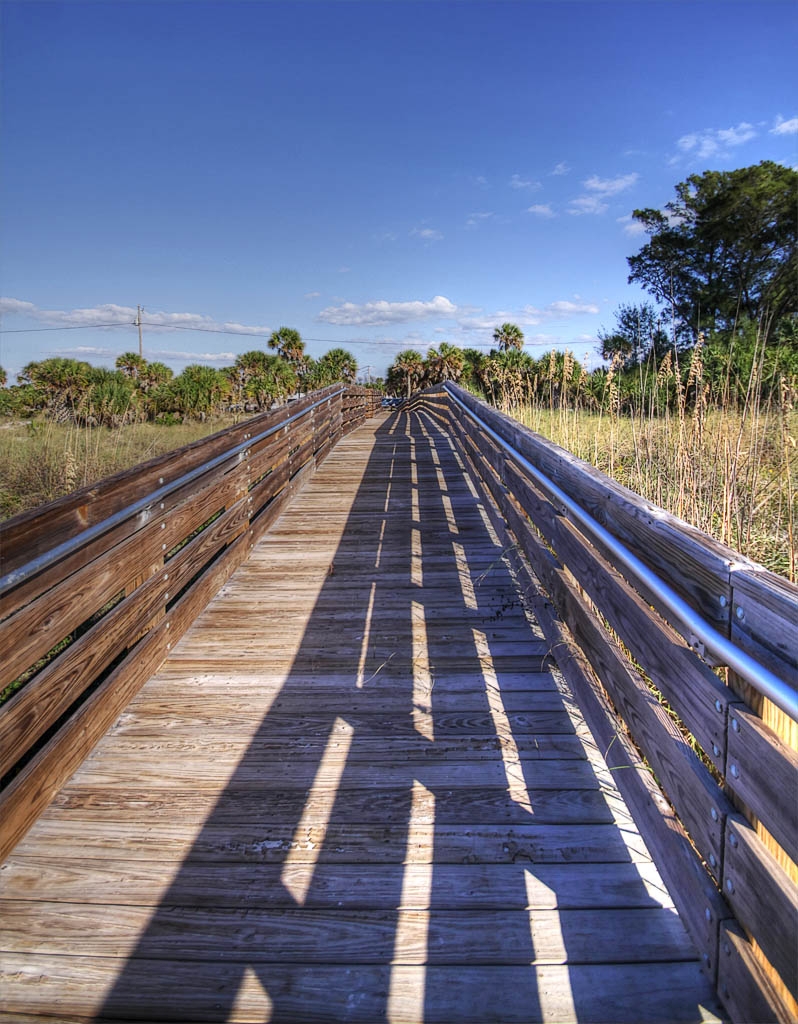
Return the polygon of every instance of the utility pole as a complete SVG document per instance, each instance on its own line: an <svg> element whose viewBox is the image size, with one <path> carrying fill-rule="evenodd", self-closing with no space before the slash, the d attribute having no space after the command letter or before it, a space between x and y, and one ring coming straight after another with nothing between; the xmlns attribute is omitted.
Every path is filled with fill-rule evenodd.
<svg viewBox="0 0 798 1024"><path fill-rule="evenodd" d="M137 307L137 317L134 323L138 327L139 345L139 354L140 358L143 358L142 322L141 321L142 308L139 304Z"/></svg>

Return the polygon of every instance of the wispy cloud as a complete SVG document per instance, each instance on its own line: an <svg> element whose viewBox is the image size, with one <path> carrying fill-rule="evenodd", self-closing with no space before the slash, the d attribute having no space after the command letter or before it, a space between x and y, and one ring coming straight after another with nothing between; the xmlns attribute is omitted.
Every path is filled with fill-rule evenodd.
<svg viewBox="0 0 798 1024"><path fill-rule="evenodd" d="M510 187L517 190L526 189L535 191L542 187L541 182L536 180L523 178L517 174L513 174L509 183Z"/></svg>
<svg viewBox="0 0 798 1024"><path fill-rule="evenodd" d="M32 303L12 298L0 298L0 314L12 314L23 315L47 326L60 327L95 327L133 325L137 316L136 308L109 303L87 308L77 308L70 310L42 309ZM142 321L151 330L181 329L236 333L244 335L261 335L271 333L271 328L263 325L246 325L234 322L222 322L203 314L184 312L151 312L145 309L142 314Z"/></svg>
<svg viewBox="0 0 798 1024"><path fill-rule="evenodd" d="M738 125L724 129L706 129L684 135L677 140L677 146L680 151L688 156L703 160L728 154L730 150L744 144L757 136L757 130L753 125L747 122L740 122Z"/></svg>
<svg viewBox="0 0 798 1024"><path fill-rule="evenodd" d="M477 212L470 215L466 222L466 227L473 227L494 217L494 212Z"/></svg>
<svg viewBox="0 0 798 1024"><path fill-rule="evenodd" d="M478 309L458 319L458 326L465 331L493 331L497 325L509 321L523 328L534 327L554 321L560 321L583 315L594 315L600 312L599 307L594 303L583 301L578 295L572 300L556 300L542 308L529 304L512 310L500 309L488 314ZM525 340L525 344L533 344L528 335ZM550 336L539 335L547 341L551 340Z"/></svg>
<svg viewBox="0 0 798 1024"><path fill-rule="evenodd" d="M309 300L320 297L321 293L317 291L312 291L304 294L304 298Z"/></svg>
<svg viewBox="0 0 798 1024"><path fill-rule="evenodd" d="M554 168L551 172L552 175L557 176L561 176L565 175L569 173L571 169L567 163L563 161L556 164Z"/></svg>
<svg viewBox="0 0 798 1024"><path fill-rule="evenodd" d="M443 234L438 230L430 228L413 228L410 233L411 236L418 237L426 241L438 241L443 239Z"/></svg>
<svg viewBox="0 0 798 1024"><path fill-rule="evenodd" d="M149 361L158 361L196 363L214 363L222 365L229 365L235 362L238 353L232 352L211 352L199 350L188 350L156 349L148 346L146 350L146 356ZM70 348L60 348L56 350L57 354L82 359L115 359L119 354L118 349L109 349L92 346L78 346Z"/></svg>
<svg viewBox="0 0 798 1024"><path fill-rule="evenodd" d="M358 304L346 302L338 306L327 307L319 313L316 319L322 322L339 325L371 326L390 323L400 323L444 317L451 318L457 313L457 307L443 296L435 296L430 301L417 300L398 302L379 300Z"/></svg>
<svg viewBox="0 0 798 1024"><path fill-rule="evenodd" d="M798 133L798 116L787 120L783 119L781 115L777 115L775 126L769 130L771 134L780 135L789 135Z"/></svg>
<svg viewBox="0 0 798 1024"><path fill-rule="evenodd" d="M587 314L594 315L600 312L599 307L594 303L587 303L580 300L576 301L562 300L558 300L548 305L545 310L546 315L552 317L568 317L576 315Z"/></svg>
<svg viewBox="0 0 798 1024"><path fill-rule="evenodd" d="M608 205L599 195L584 195L575 198L569 202L568 213L574 215L599 215L604 213L608 209Z"/></svg>
<svg viewBox="0 0 798 1024"><path fill-rule="evenodd" d="M616 218L616 221L623 226L624 233L632 237L635 237L645 233L646 229L644 225L639 221L635 220L631 214L624 215L626 216Z"/></svg>
<svg viewBox="0 0 798 1024"><path fill-rule="evenodd" d="M528 207L527 212L543 218L552 218L556 216L555 212L551 208L550 204L533 204L532 206Z"/></svg>
<svg viewBox="0 0 798 1024"><path fill-rule="evenodd" d="M614 195L634 186L639 179L639 175L636 171L628 174L615 177L616 178L602 179L595 175L584 181L585 188L594 193L604 196Z"/></svg>
<svg viewBox="0 0 798 1024"><path fill-rule="evenodd" d="M571 200L568 207L568 213L575 215L600 215L606 212L608 208L607 199L629 189L635 185L640 177L637 171L611 178L604 178L594 175L587 179L583 183L586 193Z"/></svg>

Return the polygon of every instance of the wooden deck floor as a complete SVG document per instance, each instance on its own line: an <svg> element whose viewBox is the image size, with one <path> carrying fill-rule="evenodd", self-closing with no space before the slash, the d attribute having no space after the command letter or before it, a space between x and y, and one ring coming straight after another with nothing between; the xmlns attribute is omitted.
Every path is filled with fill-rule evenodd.
<svg viewBox="0 0 798 1024"><path fill-rule="evenodd" d="M2 868L0 1017L26 1022L47 1014L59 1020L460 1022L515 1021L669 1022L713 1019L716 1007L673 906L534 622L529 618L481 503L447 438L422 419L401 414L372 421L344 439L121 717Z"/></svg>

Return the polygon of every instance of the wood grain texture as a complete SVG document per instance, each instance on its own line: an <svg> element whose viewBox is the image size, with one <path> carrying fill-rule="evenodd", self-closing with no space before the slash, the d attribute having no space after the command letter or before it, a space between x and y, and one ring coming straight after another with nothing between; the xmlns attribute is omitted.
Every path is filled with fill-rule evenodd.
<svg viewBox="0 0 798 1024"><path fill-rule="evenodd" d="M738 818L728 822L723 871L723 891L739 922L755 940L794 998L798 1000L798 892L787 875L744 819Z"/></svg>
<svg viewBox="0 0 798 1024"><path fill-rule="evenodd" d="M437 419L410 414L380 418L346 434L317 469L312 461L281 489L266 505L268 527L257 541L258 520L233 545L249 555L230 579L215 562L156 628L185 631L162 667L127 705L0 870L0 955L5 1013L126 1020L183 1020L604 1021L714 1020L716 1009L696 955L608 768L561 676L483 505ZM322 436L334 425L318 417Z"/></svg>
<svg viewBox="0 0 798 1024"><path fill-rule="evenodd" d="M734 705L730 710L729 745L727 779L730 789L742 799L794 861L798 860L798 753L748 709L741 705Z"/></svg>

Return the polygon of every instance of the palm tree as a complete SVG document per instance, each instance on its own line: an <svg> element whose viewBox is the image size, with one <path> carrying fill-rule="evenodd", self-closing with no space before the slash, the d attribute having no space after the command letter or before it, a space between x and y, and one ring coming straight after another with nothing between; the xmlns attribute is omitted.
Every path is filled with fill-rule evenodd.
<svg viewBox="0 0 798 1024"><path fill-rule="evenodd" d="M506 351L510 349L516 349L521 350L524 342L524 336L522 331L517 325L507 322L496 328L493 333L493 337L500 351Z"/></svg>
<svg viewBox="0 0 798 1024"><path fill-rule="evenodd" d="M298 330L286 327L281 327L272 333L268 341L268 348L277 350L277 354L290 363L297 365L304 364L306 358L304 353L305 345Z"/></svg>
<svg viewBox="0 0 798 1024"><path fill-rule="evenodd" d="M181 374L159 390L156 395L158 412L169 412L182 414L186 418L195 418L203 420L210 414L216 413L229 397L231 390L230 382L222 371L200 364L193 364L185 367Z"/></svg>
<svg viewBox="0 0 798 1024"><path fill-rule="evenodd" d="M146 359L138 354L131 352L127 352L117 357L115 364L116 368L122 371L123 374L133 380L138 380L142 377L147 365Z"/></svg>
<svg viewBox="0 0 798 1024"><path fill-rule="evenodd" d="M429 349L425 366L425 377L431 385L447 380L458 380L463 371L465 361L462 350L443 341L436 350L433 346Z"/></svg>
<svg viewBox="0 0 798 1024"><path fill-rule="evenodd" d="M412 385L421 378L424 368L424 363L422 355L417 350L409 349L403 351L398 354L388 372L389 376L398 375L406 383L406 396L410 398Z"/></svg>
<svg viewBox="0 0 798 1024"><path fill-rule="evenodd" d="M244 386L244 394L255 402L259 411L269 408L274 401L281 402L297 389L297 376L293 366L280 356L263 354L263 360L256 372L251 373Z"/></svg>
<svg viewBox="0 0 798 1024"><path fill-rule="evenodd" d="M173 378L174 374L173 370L168 366L161 362L156 361L147 364L142 374L140 381L143 391L148 393L162 384L166 383Z"/></svg>
<svg viewBox="0 0 798 1024"><path fill-rule="evenodd" d="M33 385L48 416L61 420L74 418L75 412L85 394L91 377L92 369L89 363L69 358L52 357L39 362L32 362L26 365L18 376L19 383Z"/></svg>
<svg viewBox="0 0 798 1024"><path fill-rule="evenodd" d="M338 381L351 382L356 378L358 366L355 357L345 349L338 347L330 350L318 361L319 365L324 367L325 372L329 374L329 379L326 383L334 383Z"/></svg>

